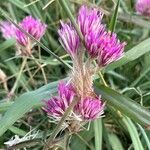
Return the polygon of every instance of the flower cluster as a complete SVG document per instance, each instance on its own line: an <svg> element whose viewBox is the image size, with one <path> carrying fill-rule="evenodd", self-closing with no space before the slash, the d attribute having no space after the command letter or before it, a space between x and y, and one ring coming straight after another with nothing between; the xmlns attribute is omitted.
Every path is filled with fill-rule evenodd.
<svg viewBox="0 0 150 150"><path fill-rule="evenodd" d="M146 16L150 16L150 0L137 0L135 7L136 11L140 14Z"/></svg>
<svg viewBox="0 0 150 150"><path fill-rule="evenodd" d="M18 29L12 24L8 22L5 21L0 23L0 29L2 33L4 38L7 39L11 38L15 38L17 42L17 45L18 51L21 51L21 54L26 55L31 55L32 52L31 51L32 48L35 44L36 43L32 40L24 33ZM40 20L36 19L31 16L26 16L19 24L19 26L35 38L35 39L40 40L41 38L44 34L46 29L46 25L41 22Z"/></svg>
<svg viewBox="0 0 150 150"><path fill-rule="evenodd" d="M88 121L90 121L100 117L104 112L104 104L101 100L100 98L96 97L87 97L83 99L82 99L76 104L74 108L70 113L65 121L64 126L64 128L68 127L70 130L71 131L76 132L74 131L78 132L82 126ZM67 84L63 82L60 82L58 86L58 96L54 97L47 101L43 101L45 102L45 107L43 107L44 111L47 113L50 118L56 122L60 121L61 118L73 100L74 98L78 98L76 93L72 85L71 84Z"/></svg>
<svg viewBox="0 0 150 150"><path fill-rule="evenodd" d="M110 33L110 32L106 30L106 25L102 23L103 14L95 8L87 8L89 7L83 5L80 9L78 15L77 22L79 26L80 30L83 35L87 53L91 56L90 57L97 60L100 67L105 66L117 60L122 57L123 53L124 46L126 45L125 42L121 43L117 38L117 37L115 33ZM68 26L67 24L63 23L63 25L59 31L60 38L67 52L75 57L78 53L79 49L79 44L80 44L78 35L77 34L75 29L70 25ZM72 32L67 32L70 30ZM67 46L70 45L70 47Z"/></svg>
<svg viewBox="0 0 150 150"><path fill-rule="evenodd" d="M67 128L74 132L79 131L81 126L82 126L89 121L99 118L104 112L105 103L94 93L93 84L93 75L97 72L92 63L95 59L98 64L98 69L107 65L119 59L123 56L123 50L125 46L125 42L121 42L117 39L117 35L106 30L106 25L102 23L103 14L95 8L89 8L86 6L82 6L80 7L77 19L77 23L81 32L83 36L84 40L83 42L89 57L84 58L84 54L83 46L77 33L74 27L69 23L63 23L61 20L61 26L58 32L60 37L60 41L63 47L70 55L73 61L73 68L70 77L69 83L65 84L66 83L60 83L58 87L58 96L54 97L47 101L45 101L45 105L43 109L47 112L48 116L57 122L61 119L65 111L66 111L70 104L74 99L77 100L77 104L74 107L65 121L65 127L69 127Z"/></svg>

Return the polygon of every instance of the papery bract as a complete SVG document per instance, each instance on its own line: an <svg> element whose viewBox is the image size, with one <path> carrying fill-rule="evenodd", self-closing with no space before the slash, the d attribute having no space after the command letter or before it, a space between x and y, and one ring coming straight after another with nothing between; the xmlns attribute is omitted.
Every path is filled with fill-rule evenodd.
<svg viewBox="0 0 150 150"><path fill-rule="evenodd" d="M47 112L48 116L52 117L54 119L59 120L63 115L66 110L70 104L72 102L75 95L73 88L69 83L68 85L62 82L60 82L58 86L58 96L56 97L52 97L50 100L46 101L45 102L46 105L45 106L43 109Z"/></svg>
<svg viewBox="0 0 150 150"><path fill-rule="evenodd" d="M65 50L74 58L77 54L79 45L80 44L79 37L76 31L73 26L69 23L68 24L66 23L61 22L61 26L59 30L58 29L58 33L60 37L60 41Z"/></svg>
<svg viewBox="0 0 150 150"><path fill-rule="evenodd" d="M82 120L86 121L87 119L88 121L96 119L101 117L101 116L104 112L104 108L105 104L102 102L100 98L97 98L87 97L85 98L78 103L76 107L76 110L79 115L81 115Z"/></svg>
<svg viewBox="0 0 150 150"><path fill-rule="evenodd" d="M114 33L109 32L105 32L104 34L100 36L98 43L99 47L98 52L98 56L97 60L100 67L106 66L107 65L115 61L116 61L122 57L124 53L124 51L123 51L126 44L125 42L121 43L117 37L118 36Z"/></svg>
<svg viewBox="0 0 150 150"><path fill-rule="evenodd" d="M78 15L78 21L79 27L83 35L84 36L89 33L92 31L90 30L97 30L97 27L98 29L100 25L101 27L101 22L103 15L102 13L95 8L88 8L88 7L84 5L80 7Z"/></svg>

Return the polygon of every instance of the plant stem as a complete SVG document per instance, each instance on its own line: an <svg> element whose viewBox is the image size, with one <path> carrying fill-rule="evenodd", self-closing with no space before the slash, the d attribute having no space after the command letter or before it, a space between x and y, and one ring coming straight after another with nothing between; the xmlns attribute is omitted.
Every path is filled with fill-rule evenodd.
<svg viewBox="0 0 150 150"><path fill-rule="evenodd" d="M103 84L108 87L108 86L105 80L101 71L98 72L100 73L98 73L101 79Z"/></svg>
<svg viewBox="0 0 150 150"><path fill-rule="evenodd" d="M19 81L21 77L22 73L27 61L27 57L24 57L23 59L23 63L22 64L19 72L15 82L9 94L10 96L13 95L17 87Z"/></svg>

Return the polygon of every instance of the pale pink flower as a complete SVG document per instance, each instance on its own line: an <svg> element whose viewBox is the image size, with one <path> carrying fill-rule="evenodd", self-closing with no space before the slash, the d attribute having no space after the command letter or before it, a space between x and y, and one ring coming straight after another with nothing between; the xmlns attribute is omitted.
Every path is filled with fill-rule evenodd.
<svg viewBox="0 0 150 150"><path fill-rule="evenodd" d="M1 21L0 24L0 31L1 31L4 38L6 39L15 38L15 33L16 27L14 25L7 21Z"/></svg>
<svg viewBox="0 0 150 150"><path fill-rule="evenodd" d="M145 16L150 16L150 0L137 0L136 3L135 8L138 13Z"/></svg>

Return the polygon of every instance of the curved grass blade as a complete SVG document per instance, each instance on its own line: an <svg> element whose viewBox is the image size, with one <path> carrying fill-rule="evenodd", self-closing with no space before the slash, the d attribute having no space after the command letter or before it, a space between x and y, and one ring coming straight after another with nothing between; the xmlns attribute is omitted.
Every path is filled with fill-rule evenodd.
<svg viewBox="0 0 150 150"><path fill-rule="evenodd" d="M127 117L123 117L123 121L127 127L128 130L132 140L133 145L135 150L144 150L144 149L141 142L139 137L138 132L135 125L134 124L131 120L131 119Z"/></svg>
<svg viewBox="0 0 150 150"><path fill-rule="evenodd" d="M33 108L34 108L38 107L42 105L42 100L45 99L50 98L51 95L55 93L56 93L56 89L58 82L53 82L55 83L51 83L36 90L31 92L28 92L22 95L17 98L16 99L14 103L10 106L0 121L0 136L7 131L7 129L13 125L16 121L22 117L23 117L23 115L29 111Z"/></svg>
<svg viewBox="0 0 150 150"><path fill-rule="evenodd" d="M109 30L112 32L114 32L116 25L118 15L118 11L120 4L120 0L118 0L117 3L116 7L110 22L109 26Z"/></svg>
<svg viewBox="0 0 150 150"><path fill-rule="evenodd" d="M124 56L125 57L123 57L119 60L111 64L107 67L106 66L106 71L108 70L112 70L116 68L126 64L131 61L133 61L140 57L146 53L150 51L150 38L147 39L143 41L139 44L134 47L126 52Z"/></svg>
<svg viewBox="0 0 150 150"><path fill-rule="evenodd" d="M102 85L96 84L95 91L98 95L102 95L103 99L105 99L109 105L113 106L113 107L121 112L135 121L143 125L147 128L150 126L150 114L149 110L146 109L134 101L127 97L113 90L112 89Z"/></svg>

